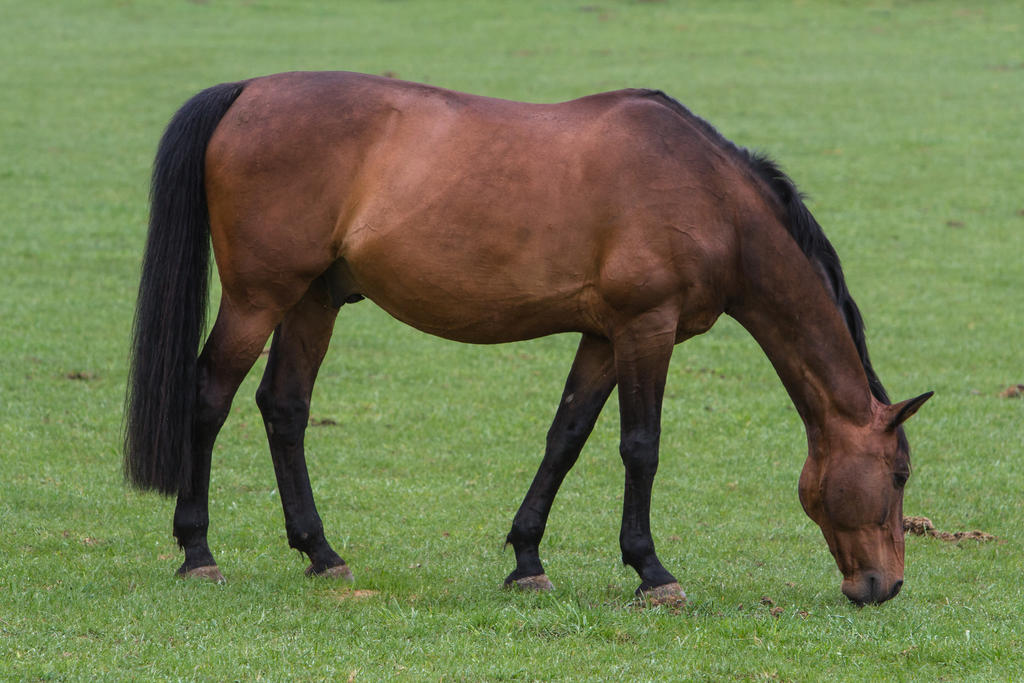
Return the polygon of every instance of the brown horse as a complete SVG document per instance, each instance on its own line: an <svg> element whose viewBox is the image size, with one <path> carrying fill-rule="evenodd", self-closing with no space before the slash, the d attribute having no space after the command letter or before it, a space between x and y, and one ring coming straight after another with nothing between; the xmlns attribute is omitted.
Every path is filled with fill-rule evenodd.
<svg viewBox="0 0 1024 683"><path fill-rule="evenodd" d="M173 118L160 144L154 168L150 225L138 299L125 440L125 474L136 486L178 496L173 531L186 556L178 573L223 580L207 543L210 454L238 386L273 333L269 361L256 397L265 422L291 546L309 555L309 575L352 576L325 538L308 479L303 444L311 391L340 306L366 297L406 324L445 338L470 343L508 342L568 331L582 335L540 466L508 534L518 563L505 584L538 589L551 588L537 553L552 502L613 388L618 386L625 485L620 541L623 561L639 572L641 594L684 596L674 576L658 561L649 526L650 496L657 466L663 391L673 345L709 329L724 311L739 321L757 340L774 365L806 426L810 450L799 483L800 502L822 531L844 577L841 590L858 605L896 596L903 581L902 497L911 465L901 425L931 394L891 405L868 360L859 310L848 293L837 256L791 182L771 160L736 147L681 105L657 90L623 90L556 104L529 104L474 96L417 84L351 73L291 73L216 86L194 96ZM215 323L199 355L205 317L210 240L224 291Z"/></svg>

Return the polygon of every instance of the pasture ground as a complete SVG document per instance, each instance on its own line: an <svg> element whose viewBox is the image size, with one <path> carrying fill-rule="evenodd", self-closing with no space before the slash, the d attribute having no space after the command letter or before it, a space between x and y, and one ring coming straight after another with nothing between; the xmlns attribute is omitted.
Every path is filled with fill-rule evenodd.
<svg viewBox="0 0 1024 683"><path fill-rule="evenodd" d="M782 679L1009 680L1023 668L1024 401L999 397L1001 389L1023 380L1024 139L1024 9L1019 2L714 3L589 1L513 3L115 0L0 1L0 217L0 679L531 680ZM431 338L396 323L368 302L344 308L316 391L308 443L311 474L329 536L358 576L354 587L303 578L304 561L289 550L254 393L263 361L245 382L214 454L211 541L228 584L174 581L180 557L170 535L172 501L131 491L121 481L119 448L128 341L147 210L148 171L159 134L174 110L193 92L215 82L292 69L343 69L381 73L514 100L553 101L624 86L661 87L739 143L771 152L798 183L842 257L852 292L864 311L875 366L896 400L933 388L938 394L908 426L915 457L905 512L930 517L942 531L984 529L995 542L908 537L906 585L899 598L880 607L854 608L840 595L838 573L818 529L801 511L795 488L806 448L800 423L770 365L748 335L730 320L676 350L665 406L662 463L655 489L653 525L661 556L690 594L688 607L639 609L632 600L637 577L617 560L621 478L614 410L608 410L557 500L542 551L556 591L532 596L497 589L514 562L502 539L536 466L576 341L568 336L498 347L467 347Z"/></svg>

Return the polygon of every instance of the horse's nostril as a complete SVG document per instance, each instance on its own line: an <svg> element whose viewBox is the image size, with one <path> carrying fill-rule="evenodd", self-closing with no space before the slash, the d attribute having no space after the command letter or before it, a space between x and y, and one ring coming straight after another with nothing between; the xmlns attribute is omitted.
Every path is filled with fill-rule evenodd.
<svg viewBox="0 0 1024 683"><path fill-rule="evenodd" d="M864 573L857 579L843 580L842 591L856 606L863 606L867 604L880 604L896 596L900 591L904 582L900 579L891 583L879 573L874 571Z"/></svg>

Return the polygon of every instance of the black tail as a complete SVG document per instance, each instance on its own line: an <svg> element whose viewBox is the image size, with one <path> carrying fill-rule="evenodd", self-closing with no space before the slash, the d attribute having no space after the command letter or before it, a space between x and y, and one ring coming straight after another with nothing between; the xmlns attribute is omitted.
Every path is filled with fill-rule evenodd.
<svg viewBox="0 0 1024 683"><path fill-rule="evenodd" d="M132 360L126 398L126 423L124 441L124 474L133 485L171 495L188 488L191 475L193 425L197 392L196 370L199 345L205 329L209 273L209 215L206 201L204 172L207 144L221 119L245 87L245 83L228 83L209 88L192 97L171 120L160 142L152 175L150 218L133 330Z"/></svg>

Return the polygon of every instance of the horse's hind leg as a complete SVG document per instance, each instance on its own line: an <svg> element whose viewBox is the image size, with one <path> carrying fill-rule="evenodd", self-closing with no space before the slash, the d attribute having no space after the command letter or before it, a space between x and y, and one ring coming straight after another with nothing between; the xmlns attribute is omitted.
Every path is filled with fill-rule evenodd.
<svg viewBox="0 0 1024 683"><path fill-rule="evenodd" d="M584 334L581 341L552 425L548 432L545 455L526 496L515 517L506 543L512 543L516 556L517 568L505 579L505 585L531 589L548 589L552 587L544 572L539 556L539 546L554 498L564 478L576 461L615 382L612 348L607 340Z"/></svg>
<svg viewBox="0 0 1024 683"><path fill-rule="evenodd" d="M216 437L228 414L232 400L240 383L259 355L276 322L274 315L267 311L244 313L223 299L217 319L199 358L197 370L198 398L195 422L190 483L178 495L173 524L173 532L186 557L178 572L181 576L196 576L223 581L207 542L207 533L209 524L208 499L211 454Z"/></svg>
<svg viewBox="0 0 1024 683"><path fill-rule="evenodd" d="M306 554L311 561L307 575L324 575L351 578L351 571L328 543L314 501L304 456L304 435L308 420L311 391L319 368L327 349L338 309L333 306L323 280L317 280L296 306L289 311L275 332L266 370L257 393L257 402L263 415L285 518L286 532L290 546Z"/></svg>

